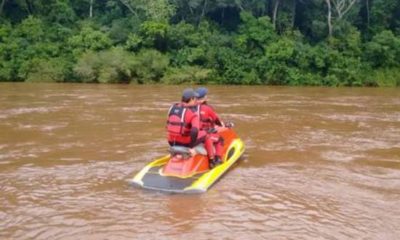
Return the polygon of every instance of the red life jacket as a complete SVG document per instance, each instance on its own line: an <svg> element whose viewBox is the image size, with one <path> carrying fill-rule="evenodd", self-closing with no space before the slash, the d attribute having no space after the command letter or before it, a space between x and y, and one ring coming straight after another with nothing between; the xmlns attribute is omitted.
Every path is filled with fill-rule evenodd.
<svg viewBox="0 0 400 240"><path fill-rule="evenodd" d="M170 135L181 136L188 136L190 135L191 125L190 120L191 122L191 117L185 117L187 113L191 111L188 107L181 104L174 104L170 109L168 113L167 128L167 130Z"/></svg>

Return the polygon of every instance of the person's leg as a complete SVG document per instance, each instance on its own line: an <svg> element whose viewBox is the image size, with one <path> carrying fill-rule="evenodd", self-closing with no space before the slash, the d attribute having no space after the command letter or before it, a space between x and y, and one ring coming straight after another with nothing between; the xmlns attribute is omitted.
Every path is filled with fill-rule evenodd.
<svg viewBox="0 0 400 240"><path fill-rule="evenodd" d="M216 157L218 157L222 160L221 156L222 158L223 146L223 141L224 140L220 139L215 143L214 144L216 150L215 153Z"/></svg>
<svg viewBox="0 0 400 240"><path fill-rule="evenodd" d="M222 157L223 145L223 139L216 133L211 133L213 134L209 134L209 138L210 138L215 148L215 155L219 157Z"/></svg>
<svg viewBox="0 0 400 240"><path fill-rule="evenodd" d="M210 139L209 135L206 135L204 142L205 149L206 149L209 160L213 160L214 158L214 154L215 156L214 151L213 142L211 138Z"/></svg>
<svg viewBox="0 0 400 240"><path fill-rule="evenodd" d="M213 144L214 144L212 140L209 136L206 131L201 130L198 135L198 137L196 141L193 145L189 146L192 148L202 143L204 144L204 147L207 153L208 158L210 161L214 159L215 154L214 153L214 148Z"/></svg>

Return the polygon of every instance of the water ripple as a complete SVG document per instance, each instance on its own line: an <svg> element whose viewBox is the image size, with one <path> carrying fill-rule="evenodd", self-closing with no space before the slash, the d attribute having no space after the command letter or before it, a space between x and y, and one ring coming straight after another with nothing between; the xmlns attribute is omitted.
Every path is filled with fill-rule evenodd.
<svg viewBox="0 0 400 240"><path fill-rule="evenodd" d="M245 142L247 151L242 160L205 194L199 195L166 194L135 188L129 185L129 179L150 161L167 153L165 137L165 115L169 104L178 100L181 87L110 85L12 85L1 87L0 126L0 239L225 239L397 239L400 234L400 211L398 206L400 198L400 128L397 90L377 89L266 88L260 87L210 87L210 98L224 119L234 121L236 130Z"/></svg>

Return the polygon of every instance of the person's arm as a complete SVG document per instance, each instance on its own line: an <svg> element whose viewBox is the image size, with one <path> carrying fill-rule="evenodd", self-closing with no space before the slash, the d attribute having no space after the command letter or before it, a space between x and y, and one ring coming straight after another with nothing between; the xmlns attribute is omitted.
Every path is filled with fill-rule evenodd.
<svg viewBox="0 0 400 240"><path fill-rule="evenodd" d="M224 126L223 122L221 120L217 114L211 106L209 108L209 115L214 123L219 126Z"/></svg>
<svg viewBox="0 0 400 240"><path fill-rule="evenodd" d="M191 124L191 129L190 133L191 139L191 145L192 147L197 140L198 134L200 128L199 123L199 118L197 114L196 114L192 117Z"/></svg>

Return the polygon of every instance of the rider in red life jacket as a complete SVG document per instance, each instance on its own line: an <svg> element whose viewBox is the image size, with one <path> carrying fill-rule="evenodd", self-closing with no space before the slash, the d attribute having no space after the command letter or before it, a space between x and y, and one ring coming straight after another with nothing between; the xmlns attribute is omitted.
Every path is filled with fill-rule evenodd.
<svg viewBox="0 0 400 240"><path fill-rule="evenodd" d="M196 92L198 95L197 100L200 116L200 129L207 132L207 138L211 140L215 148L215 157L211 163L213 165L217 165L223 162L221 160L221 156L223 149L223 140L215 130L215 126L224 126L224 123L220 119L217 114L211 106L207 104L207 95L208 91L206 87L201 87L196 90Z"/></svg>
<svg viewBox="0 0 400 240"><path fill-rule="evenodd" d="M171 146L176 145L183 146L191 148L192 156L196 153L192 148L201 143L204 143L209 159L214 159L213 147L213 143L211 139L207 138L207 134L204 130L200 130L200 122L196 100L197 94L193 89L185 89L182 95L182 99L181 103L173 104L170 108L168 114L167 126L168 136L168 141Z"/></svg>

